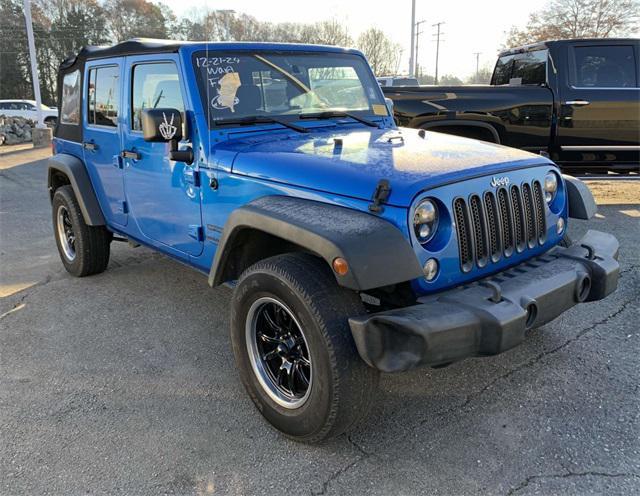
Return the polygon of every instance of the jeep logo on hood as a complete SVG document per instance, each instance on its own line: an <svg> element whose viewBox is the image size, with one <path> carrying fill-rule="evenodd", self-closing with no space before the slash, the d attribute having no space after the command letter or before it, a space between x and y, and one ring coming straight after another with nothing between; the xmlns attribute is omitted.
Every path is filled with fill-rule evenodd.
<svg viewBox="0 0 640 496"><path fill-rule="evenodd" d="M510 179L506 176L502 177L493 177L490 183L492 187L507 186L510 184Z"/></svg>

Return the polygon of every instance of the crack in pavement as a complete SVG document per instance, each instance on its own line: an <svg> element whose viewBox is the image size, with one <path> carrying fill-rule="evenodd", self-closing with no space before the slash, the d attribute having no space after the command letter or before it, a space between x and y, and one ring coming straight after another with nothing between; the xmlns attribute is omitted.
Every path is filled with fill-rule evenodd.
<svg viewBox="0 0 640 496"><path fill-rule="evenodd" d="M23 294L21 294L16 302L12 305L11 309L7 311L0 315L0 321L20 308L24 307L26 299L33 295L37 290L53 281L54 279L52 275L47 275L44 280L38 282L34 284L23 290ZM11 298L11 296L7 296L6 298Z"/></svg>
<svg viewBox="0 0 640 496"><path fill-rule="evenodd" d="M640 475L633 473L611 473L592 471L588 471L584 472L568 472L564 474L533 475L528 477L518 485L512 488L507 492L507 496L511 496L525 488L531 483L538 480L577 477L586 477L590 476L597 477L622 478L636 478L640 479Z"/></svg>
<svg viewBox="0 0 640 496"><path fill-rule="evenodd" d="M311 491L312 495L316 496L325 495L332 482L353 468L358 463L370 457L376 457L375 453L366 450L352 439L351 435L345 435L348 442L360 452L360 456L355 460L334 472L323 482L321 491Z"/></svg>
<svg viewBox="0 0 640 496"><path fill-rule="evenodd" d="M635 300L631 299L626 301L615 311L598 321L577 332L575 335L556 347L539 353L535 356L505 373L495 378L479 390L468 395L463 402L435 415L439 417L443 417L449 414L463 409L497 383L524 369L532 366L546 357L559 351L600 326L605 324L625 311ZM322 488L319 492L311 491L312 495L318 496L326 494L331 483L349 471L359 462L368 458L378 456L373 452L367 451L359 445L348 435L346 437L349 443L355 447L361 454L357 459L334 472L323 482ZM596 472L574 473L568 472L568 475L530 476L534 478L578 476L583 475L621 476L627 474L601 474ZM419 425L423 425L434 418L432 416L419 422ZM514 491L518 491L532 481L528 481L521 487L517 487ZM411 432L407 430L406 435L399 438L403 439ZM510 491L509 495L514 494Z"/></svg>
<svg viewBox="0 0 640 496"><path fill-rule="evenodd" d="M360 457L346 465L346 466L334 472L323 482L321 491L311 491L311 495L318 496L325 495L327 492L329 486L332 482L355 466L359 462L366 457L362 454Z"/></svg>
<svg viewBox="0 0 640 496"><path fill-rule="evenodd" d="M598 327L605 324L625 311L636 300L630 299L623 303L618 309L602 319L586 327L575 334L575 335L556 347L540 352L540 353L503 374L495 378L479 390L473 393L469 394L459 406L450 409L444 414L449 413L453 410L459 410L464 408L468 405L475 399L480 396L497 383L521 371L534 365L542 359L563 349ZM426 420L420 423L422 424L427 421Z"/></svg>

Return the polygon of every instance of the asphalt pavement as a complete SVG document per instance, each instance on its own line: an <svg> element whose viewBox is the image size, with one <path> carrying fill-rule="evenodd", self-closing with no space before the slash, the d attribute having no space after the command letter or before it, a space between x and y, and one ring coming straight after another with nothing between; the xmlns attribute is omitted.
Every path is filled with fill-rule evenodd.
<svg viewBox="0 0 640 496"><path fill-rule="evenodd" d="M414 495L640 494L640 309L640 192L636 204L607 204L591 222L572 221L570 231L575 238L589 227L614 233L621 242L621 277L618 291L605 300L576 307L548 325L531 332L523 345L497 357L467 360L443 369L420 369L404 374L383 376L377 402L365 426L320 446L305 446L285 439L264 422L244 392L235 369L228 336L230 289L209 289L205 277L149 250L114 242L109 269L101 275L77 280L66 273L60 263L53 238L44 161L30 154L0 157L0 495L79 494L331 494Z"/></svg>

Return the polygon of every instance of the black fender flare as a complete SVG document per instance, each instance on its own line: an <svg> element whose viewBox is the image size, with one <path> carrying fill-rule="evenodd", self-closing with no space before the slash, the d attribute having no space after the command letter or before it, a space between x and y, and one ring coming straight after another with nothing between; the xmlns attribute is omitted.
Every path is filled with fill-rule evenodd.
<svg viewBox="0 0 640 496"><path fill-rule="evenodd" d="M457 126L464 127L472 127L484 129L490 132L494 139L496 144L501 144L500 136L496 128L491 124L486 122L460 119L456 119L452 120L436 120L427 122L420 125L419 127L426 130L437 127Z"/></svg>
<svg viewBox="0 0 640 496"><path fill-rule="evenodd" d="M61 153L55 155L48 159L48 173L47 184L50 194L50 200L53 200L54 188L54 179L56 171L60 172L68 178L69 182L73 189L84 219L87 225L94 226L101 226L106 224L104 217L91 182L84 164L81 160L70 154Z"/></svg>
<svg viewBox="0 0 640 496"><path fill-rule="evenodd" d="M567 175L563 175L565 185L567 194L567 200L569 217L579 219L588 220L595 216L597 212L597 205L591 191L585 183L574 177Z"/></svg>
<svg viewBox="0 0 640 496"><path fill-rule="evenodd" d="M410 244L397 227L382 218L357 210L311 200L284 196L266 196L255 200L233 211L225 224L209 274L209 285L215 286L225 283L224 268L234 244L234 239L245 229L260 231L292 243L323 258L330 266L336 257L342 257L348 262L349 270L345 276L335 275L339 285L355 290L366 290L408 281L423 275L421 266Z"/></svg>

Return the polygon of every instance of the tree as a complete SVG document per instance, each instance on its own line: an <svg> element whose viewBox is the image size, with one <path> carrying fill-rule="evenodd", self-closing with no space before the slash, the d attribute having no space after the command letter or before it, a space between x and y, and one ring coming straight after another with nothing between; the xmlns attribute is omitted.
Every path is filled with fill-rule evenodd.
<svg viewBox="0 0 640 496"><path fill-rule="evenodd" d="M492 69L485 65L485 66L481 67L478 72L468 77L465 81L466 84L489 84L493 73Z"/></svg>
<svg viewBox="0 0 640 496"><path fill-rule="evenodd" d="M22 5L17 0L0 0L0 95L4 98L28 98L33 95L30 75L25 22Z"/></svg>
<svg viewBox="0 0 640 496"><path fill-rule="evenodd" d="M46 104L55 102L58 64L64 59L75 54L84 46L108 43L108 34L106 28L106 16L103 7L95 0L37 0L33 14L34 22L34 35L36 43L38 63L42 97Z"/></svg>
<svg viewBox="0 0 640 496"><path fill-rule="evenodd" d="M358 48L365 54L376 76L393 75L397 66L397 58L399 57L400 49L398 45L388 38L382 30L372 27L365 31L358 37L357 44Z"/></svg>
<svg viewBox="0 0 640 496"><path fill-rule="evenodd" d="M163 14L163 7L150 2L146 0L106 0L105 5L108 21L107 25L113 41L117 42L126 40L137 37L160 38L168 38L166 20ZM164 7L165 12L168 7Z"/></svg>
<svg viewBox="0 0 640 496"><path fill-rule="evenodd" d="M450 74L446 74L441 76L440 75L438 83L439 85L448 86L453 86L462 85L463 83L461 79L456 76Z"/></svg>
<svg viewBox="0 0 640 496"><path fill-rule="evenodd" d="M531 14L527 25L523 30L513 26L507 35L506 47L510 47L552 39L577 38L597 38L628 35L638 28L640 5L640 0L551 0L544 8Z"/></svg>

